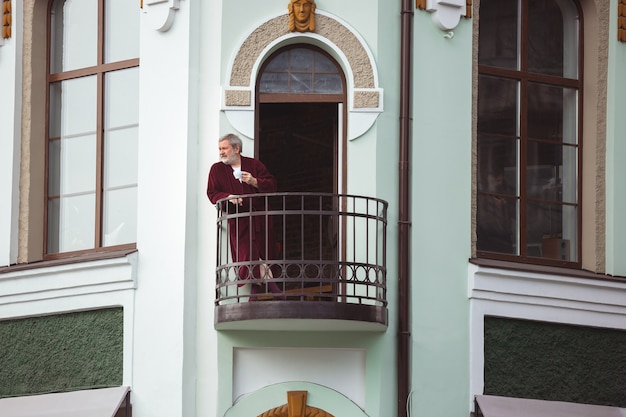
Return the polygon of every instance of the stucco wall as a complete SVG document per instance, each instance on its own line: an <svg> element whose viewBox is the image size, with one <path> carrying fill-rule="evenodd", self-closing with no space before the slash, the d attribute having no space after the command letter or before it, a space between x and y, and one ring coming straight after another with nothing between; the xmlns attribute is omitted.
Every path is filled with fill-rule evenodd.
<svg viewBox="0 0 626 417"><path fill-rule="evenodd" d="M485 394L492 395L626 407L626 378L626 331L490 317L485 317Z"/></svg>
<svg viewBox="0 0 626 417"><path fill-rule="evenodd" d="M118 308L22 319L0 321L0 397L35 394L122 385L123 339L123 310Z"/></svg>

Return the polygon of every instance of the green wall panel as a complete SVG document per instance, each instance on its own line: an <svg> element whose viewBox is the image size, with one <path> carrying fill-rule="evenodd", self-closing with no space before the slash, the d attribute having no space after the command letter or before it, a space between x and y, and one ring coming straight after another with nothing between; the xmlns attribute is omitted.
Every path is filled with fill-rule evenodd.
<svg viewBox="0 0 626 417"><path fill-rule="evenodd" d="M0 397L63 391L108 386L122 386L123 356L123 309L115 308L14 320L0 321Z"/></svg>
<svg viewBox="0 0 626 417"><path fill-rule="evenodd" d="M488 317L485 321L485 345L484 394L495 395L626 407L626 332L617 330Z"/></svg>

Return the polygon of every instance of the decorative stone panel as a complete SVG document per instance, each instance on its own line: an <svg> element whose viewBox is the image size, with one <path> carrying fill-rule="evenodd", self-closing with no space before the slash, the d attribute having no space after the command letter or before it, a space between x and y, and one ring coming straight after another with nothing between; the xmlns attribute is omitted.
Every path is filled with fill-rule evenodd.
<svg viewBox="0 0 626 417"><path fill-rule="evenodd" d="M251 94L250 90L226 90L225 93L225 102L227 106L251 106Z"/></svg>

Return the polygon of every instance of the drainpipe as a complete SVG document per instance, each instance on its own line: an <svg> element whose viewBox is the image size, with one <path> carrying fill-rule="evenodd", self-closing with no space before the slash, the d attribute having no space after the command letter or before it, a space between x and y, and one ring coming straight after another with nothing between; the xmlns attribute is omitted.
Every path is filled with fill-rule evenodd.
<svg viewBox="0 0 626 417"><path fill-rule="evenodd" d="M407 417L407 403L410 391L410 354L409 292L410 264L409 242L410 234L410 194L409 181L410 177L409 162L410 129L411 125L410 102L412 93L411 88L411 78L413 6L413 0L401 0L401 46L400 79L400 132L399 139L399 201L398 224L398 317L397 350L397 413L398 417Z"/></svg>

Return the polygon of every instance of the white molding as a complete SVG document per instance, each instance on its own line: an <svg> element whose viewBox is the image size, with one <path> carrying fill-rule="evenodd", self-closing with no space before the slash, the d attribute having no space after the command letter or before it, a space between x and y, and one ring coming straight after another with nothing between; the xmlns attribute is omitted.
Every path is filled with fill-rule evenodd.
<svg viewBox="0 0 626 417"><path fill-rule="evenodd" d="M470 301L470 382L469 401L471 411L474 406L473 397L483 393L484 383L484 320L486 316L492 316L563 324L626 330L626 283L615 281L500 269L469 264L468 271L468 297Z"/></svg>
<svg viewBox="0 0 626 417"><path fill-rule="evenodd" d="M42 267L0 274L0 320L18 319L28 317L36 317L114 307L123 307L124 339L123 356L123 384L131 386L133 381L133 361L135 301L135 291L137 287L137 266L138 256L136 252L119 258L89 261L58 266Z"/></svg>
<svg viewBox="0 0 626 417"><path fill-rule="evenodd" d="M98 260L47 267L42 267L0 274L0 318L20 316L20 314L11 314L12 309L16 312L21 310L20 305L57 300L62 300L65 305L71 305L69 299L97 294L107 294L136 289L136 276L137 252L125 256L112 259ZM57 312L55 308L50 308L49 314ZM121 301L110 303L122 305ZM43 313L40 311L34 315Z"/></svg>

